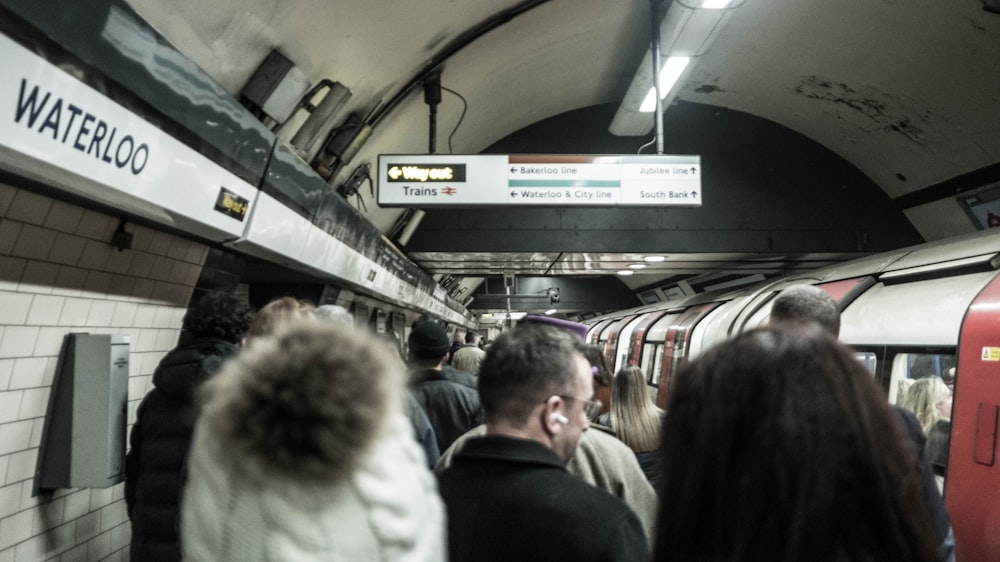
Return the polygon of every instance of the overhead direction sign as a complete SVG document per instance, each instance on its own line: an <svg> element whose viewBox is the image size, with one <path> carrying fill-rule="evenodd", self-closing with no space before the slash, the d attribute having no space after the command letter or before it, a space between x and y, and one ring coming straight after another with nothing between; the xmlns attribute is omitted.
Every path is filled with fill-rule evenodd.
<svg viewBox="0 0 1000 562"><path fill-rule="evenodd" d="M429 207L440 206L463 207L500 205L589 206L701 206L701 163L698 155L624 155L602 156L568 155L380 155L378 162L378 204L388 207Z"/></svg>

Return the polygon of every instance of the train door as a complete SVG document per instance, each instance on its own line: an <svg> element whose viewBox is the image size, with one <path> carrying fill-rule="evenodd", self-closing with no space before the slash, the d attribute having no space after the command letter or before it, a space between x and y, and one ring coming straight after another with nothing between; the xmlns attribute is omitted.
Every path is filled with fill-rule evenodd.
<svg viewBox="0 0 1000 562"><path fill-rule="evenodd" d="M641 337L637 336L636 345L642 344L641 361L639 365L646 375L648 387L651 399L655 402L657 397L661 371L663 361L666 335L680 314L679 312L663 311L654 315L654 319L646 319L651 323Z"/></svg>
<svg viewBox="0 0 1000 562"><path fill-rule="evenodd" d="M1000 460L998 456L998 427L1000 423L1000 319L1000 278L994 278L974 299L964 318L959 339L958 360L947 479L945 483L945 498L956 540L956 558L960 560L1000 560Z"/></svg>
<svg viewBox="0 0 1000 562"><path fill-rule="evenodd" d="M599 345L601 335L604 329L610 324L616 320L614 319L607 319L594 324L588 334L587 343L597 345Z"/></svg>
<svg viewBox="0 0 1000 562"><path fill-rule="evenodd" d="M645 315L639 315L627 321L622 327L615 337L615 343L610 345L614 349L615 357L615 361L612 373L616 373L622 368L630 364L634 364L631 355L632 343L632 336L637 325L641 322Z"/></svg>
<svg viewBox="0 0 1000 562"><path fill-rule="evenodd" d="M628 355L627 359L629 364L633 364L639 366L645 374L648 382L651 377L650 365L653 361L652 355L654 355L651 349L655 349L655 344L651 342L647 344L647 335L651 327L661 319L668 314L668 310L663 310L643 315L633 329L629 340Z"/></svg>
<svg viewBox="0 0 1000 562"><path fill-rule="evenodd" d="M671 378L677 368L686 357L687 348L690 342L689 336L692 328L696 324L721 303L713 302L689 307L681 313L671 325L665 337L663 355L659 376L656 404L661 408L665 408L669 398L669 390L671 386Z"/></svg>
<svg viewBox="0 0 1000 562"><path fill-rule="evenodd" d="M632 317L625 317L616 319L606 325L600 334L597 344L602 347L605 359L609 367L612 368L612 373L616 372L613 368L616 363L616 359L615 355L616 351L618 335L623 326L629 322Z"/></svg>

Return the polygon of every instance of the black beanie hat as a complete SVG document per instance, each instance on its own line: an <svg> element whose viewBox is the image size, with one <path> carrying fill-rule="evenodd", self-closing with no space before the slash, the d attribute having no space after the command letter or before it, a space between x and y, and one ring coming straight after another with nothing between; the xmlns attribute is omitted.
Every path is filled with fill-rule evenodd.
<svg viewBox="0 0 1000 562"><path fill-rule="evenodd" d="M443 328L433 321L426 321L414 327L409 336L408 341L409 351L415 356L421 358L440 358L448 353L451 345L447 335Z"/></svg>

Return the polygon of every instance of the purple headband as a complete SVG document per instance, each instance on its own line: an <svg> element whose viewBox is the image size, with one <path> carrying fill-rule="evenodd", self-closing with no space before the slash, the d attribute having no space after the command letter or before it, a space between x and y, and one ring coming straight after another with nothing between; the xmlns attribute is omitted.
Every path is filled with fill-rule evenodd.
<svg viewBox="0 0 1000 562"><path fill-rule="evenodd" d="M519 323L531 323L544 324L568 330L578 335L582 340L586 340L586 336L589 329L587 325L580 323L548 316L536 315L527 315L520 320Z"/></svg>

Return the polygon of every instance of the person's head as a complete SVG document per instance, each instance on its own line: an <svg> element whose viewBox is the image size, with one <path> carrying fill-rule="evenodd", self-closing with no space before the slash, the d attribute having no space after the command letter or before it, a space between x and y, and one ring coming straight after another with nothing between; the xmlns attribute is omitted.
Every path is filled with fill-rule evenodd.
<svg viewBox="0 0 1000 562"><path fill-rule="evenodd" d="M805 324L793 327L773 326L749 331L707 352L678 370L663 426L663 451L658 486L660 506L654 559L797 560L933 560L936 556L936 542L912 455L897 419L865 368L846 347L818 326Z"/></svg>
<svg viewBox="0 0 1000 562"><path fill-rule="evenodd" d="M466 332L465 337L465 344L470 345L478 345L481 339L481 334L471 330Z"/></svg>
<svg viewBox="0 0 1000 562"><path fill-rule="evenodd" d="M952 392L939 377L932 376L912 380L900 402L901 406L906 408L915 414L925 433L929 432L936 422L943 419L950 419L952 407Z"/></svg>
<svg viewBox="0 0 1000 562"><path fill-rule="evenodd" d="M612 426L621 440L635 452L653 451L660 447L660 411L653 403L649 394L644 371L636 366L626 366L619 370L613 378L611 388L611 402L610 415Z"/></svg>
<svg viewBox="0 0 1000 562"><path fill-rule="evenodd" d="M253 340L272 335L286 323L305 320L313 320L315 308L311 303L287 296L273 300L259 310L247 332L247 340Z"/></svg>
<svg viewBox="0 0 1000 562"><path fill-rule="evenodd" d="M582 433L589 425L588 413L593 395L593 377L590 364L583 355L584 346L582 340L569 331L544 324L528 323L504 332L491 345L480 367L478 388L489 431L527 437L540 441L551 449L564 460L568 460L575 449Z"/></svg>
<svg viewBox="0 0 1000 562"><path fill-rule="evenodd" d="M438 368L447 360L451 344L448 336L443 327L435 321L425 321L413 327L407 341L409 362L415 366L426 368Z"/></svg>
<svg viewBox="0 0 1000 562"><path fill-rule="evenodd" d="M817 287L810 285L795 285L784 290L776 297L772 305L769 324L815 322L821 326L835 337L839 336L840 326L840 312L836 301L828 293Z"/></svg>
<svg viewBox="0 0 1000 562"><path fill-rule="evenodd" d="M182 322L183 331L192 339L203 338L217 338L235 344L240 342L254 318L252 310L248 304L242 299L230 294L218 292L211 292L200 298L186 313Z"/></svg>
<svg viewBox="0 0 1000 562"><path fill-rule="evenodd" d="M276 474L298 481L326 483L336 480L352 469L382 428L391 408L397 406L403 384L402 367L380 341L368 333L341 326L312 322L283 324L272 337L260 338L223 367L220 373L205 385L202 419L235 448L239 458L248 459L247 469L263 475Z"/></svg>
<svg viewBox="0 0 1000 562"><path fill-rule="evenodd" d="M954 387L956 376L956 367L949 367L946 371L942 376L942 380L948 388L954 392Z"/></svg>
<svg viewBox="0 0 1000 562"><path fill-rule="evenodd" d="M611 390L612 374L609 369L603 352L600 346L593 344L589 344L585 346L584 355L592 367L594 390L595 399L602 403L600 414L607 412L610 407L611 399Z"/></svg>

